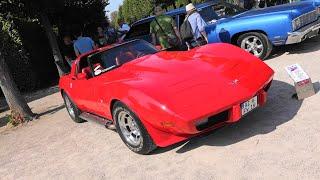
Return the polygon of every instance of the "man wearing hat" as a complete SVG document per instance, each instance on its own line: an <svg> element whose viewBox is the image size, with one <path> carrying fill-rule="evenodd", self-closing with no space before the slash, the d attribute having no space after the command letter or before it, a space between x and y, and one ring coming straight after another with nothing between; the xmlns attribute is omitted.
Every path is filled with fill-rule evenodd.
<svg viewBox="0 0 320 180"><path fill-rule="evenodd" d="M194 5L191 3L186 6L187 17L186 15L186 17L190 24L193 32L194 38L194 39L198 45L203 45L208 43L207 35L205 31L205 26L207 25L206 23L198 12Z"/></svg>

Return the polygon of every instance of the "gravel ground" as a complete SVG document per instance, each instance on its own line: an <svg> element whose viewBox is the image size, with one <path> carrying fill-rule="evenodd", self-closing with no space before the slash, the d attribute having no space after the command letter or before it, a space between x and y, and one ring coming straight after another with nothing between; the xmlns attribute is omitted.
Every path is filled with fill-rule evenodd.
<svg viewBox="0 0 320 180"><path fill-rule="evenodd" d="M42 115L40 119L14 129L0 128L0 179L140 179L261 179L320 179L320 109L319 105L320 95L318 94L302 101L298 101L291 98L294 91L291 81L283 68L289 64L299 63L311 77L317 90L319 89L320 70L320 38L315 38L301 44L277 48L274 57L264 61L276 71L274 83L269 92L269 100L266 106L248 115L238 123L218 130L207 135L194 138L189 141L155 151L152 155L144 156L135 154L128 150L115 132L108 130L97 124L91 122L78 124L72 122L64 108L62 99L58 93L53 94L31 102L30 105L34 111ZM0 121L4 119L5 113L0 113Z"/></svg>

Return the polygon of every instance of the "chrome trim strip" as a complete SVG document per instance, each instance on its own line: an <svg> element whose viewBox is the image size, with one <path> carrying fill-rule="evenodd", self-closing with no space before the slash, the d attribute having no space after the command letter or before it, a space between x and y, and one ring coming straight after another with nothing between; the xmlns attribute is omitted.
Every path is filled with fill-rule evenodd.
<svg viewBox="0 0 320 180"><path fill-rule="evenodd" d="M312 36L307 36L309 32L310 33L318 33L316 34L317 36L320 28L320 19L318 19L318 20L296 31L292 32L288 32L288 37L286 43L287 44L291 44L298 43L306 39L307 38L314 37Z"/></svg>

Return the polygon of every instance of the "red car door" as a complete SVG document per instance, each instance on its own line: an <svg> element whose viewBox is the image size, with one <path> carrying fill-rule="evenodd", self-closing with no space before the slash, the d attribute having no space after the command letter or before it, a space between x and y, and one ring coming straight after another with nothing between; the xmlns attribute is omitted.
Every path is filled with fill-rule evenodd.
<svg viewBox="0 0 320 180"><path fill-rule="evenodd" d="M93 78L89 79L85 79L73 78L73 79L71 82L70 87L72 94L73 97L71 98L74 98L76 103L79 108L83 111L91 112L94 108L94 103L92 97L93 90L92 85Z"/></svg>
<svg viewBox="0 0 320 180"><path fill-rule="evenodd" d="M74 83L73 88L77 89L76 94L77 92L77 97L79 101L79 108L83 111L89 112L99 116L104 116L105 110L105 104L104 99L101 92L103 89L99 86L102 81L98 80L101 78L99 76L88 79L80 80L76 80Z"/></svg>

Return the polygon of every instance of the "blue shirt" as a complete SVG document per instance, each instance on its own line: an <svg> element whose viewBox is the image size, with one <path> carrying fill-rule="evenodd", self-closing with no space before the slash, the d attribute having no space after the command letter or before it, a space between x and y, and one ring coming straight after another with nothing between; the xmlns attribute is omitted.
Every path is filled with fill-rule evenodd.
<svg viewBox="0 0 320 180"><path fill-rule="evenodd" d="M191 14L188 18L188 20L192 28L195 39L197 39L201 37L201 33L199 32L204 32L205 30L205 26L207 25L205 21L203 19L198 12L195 12Z"/></svg>
<svg viewBox="0 0 320 180"><path fill-rule="evenodd" d="M79 54L83 54L88 52L94 50L94 43L92 39L88 37L79 37L74 43L74 48L75 52L78 52Z"/></svg>

